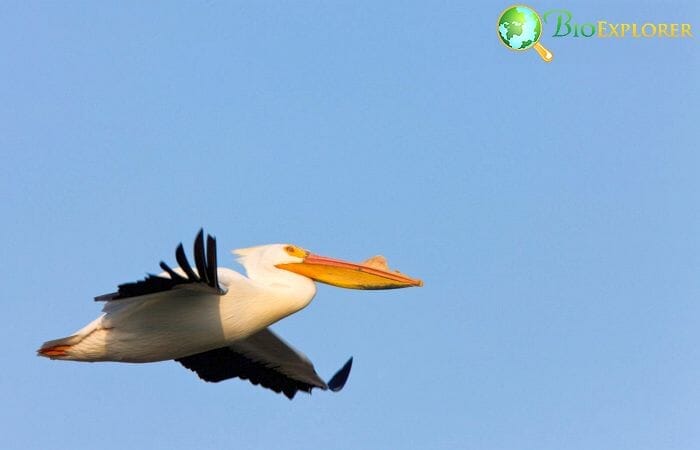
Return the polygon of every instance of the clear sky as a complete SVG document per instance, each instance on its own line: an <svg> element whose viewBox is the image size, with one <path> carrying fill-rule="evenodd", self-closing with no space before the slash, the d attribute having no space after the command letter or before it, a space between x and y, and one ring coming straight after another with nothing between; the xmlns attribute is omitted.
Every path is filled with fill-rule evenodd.
<svg viewBox="0 0 700 450"><path fill-rule="evenodd" d="M568 8L577 22L690 22L695 39L557 39L546 23L541 42L554 53L555 61L547 65L532 51L517 53L504 48L496 36L496 18L508 2L114 2L3 2L0 12L0 213L3 324L0 388L3 449L225 448L354 449L691 449L700 447L700 155L698 151L700 7L697 2L566 2L531 3L539 11ZM425 287L377 293L322 287L310 307L273 328L313 360L321 376L328 377L352 354L356 361L345 391L287 398L237 380L208 385L174 362L150 364L72 363L36 358L34 351L45 340L68 335L100 314L92 298L156 270L161 259L173 263L176 243L190 244L200 226L218 237L220 265L238 268L227 249L287 241L323 254L357 261L381 252L395 268L425 280Z"/></svg>

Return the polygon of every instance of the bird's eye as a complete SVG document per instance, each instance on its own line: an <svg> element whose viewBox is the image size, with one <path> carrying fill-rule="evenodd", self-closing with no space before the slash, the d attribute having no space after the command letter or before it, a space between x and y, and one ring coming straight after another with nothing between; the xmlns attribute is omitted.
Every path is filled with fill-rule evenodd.
<svg viewBox="0 0 700 450"><path fill-rule="evenodd" d="M283 249L291 256L297 257L300 258L304 258L308 255L307 251L301 248L294 245L288 245Z"/></svg>

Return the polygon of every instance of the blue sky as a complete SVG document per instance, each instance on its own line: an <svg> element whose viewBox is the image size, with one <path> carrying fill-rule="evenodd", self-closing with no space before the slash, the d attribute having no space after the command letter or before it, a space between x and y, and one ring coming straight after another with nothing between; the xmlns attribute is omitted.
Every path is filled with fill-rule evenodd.
<svg viewBox="0 0 700 450"><path fill-rule="evenodd" d="M4 320L0 418L5 448L266 448L691 449L700 444L700 330L700 231L697 129L700 70L697 39L556 39L546 24L541 42L554 53L554 63L543 64L534 52L514 53L498 42L494 23L507 2L205 2L52 3L5 2L0 12L0 54L4 55L0 89L0 194ZM161 258L172 263L176 243L189 245L200 226L218 237L220 265L237 267L226 249L288 241L327 255L357 260L382 252L396 268L425 280L424 288L382 292L349 291L322 286L310 307L273 328L313 360L320 374L327 378L352 354L356 361L345 391L288 399L237 380L207 385L174 362L141 365L64 363L35 357L34 350L45 340L69 334L100 314L92 297L156 269ZM700 8L694 3L569 2L530 4L539 11L568 8L577 22L690 22L700 34Z"/></svg>

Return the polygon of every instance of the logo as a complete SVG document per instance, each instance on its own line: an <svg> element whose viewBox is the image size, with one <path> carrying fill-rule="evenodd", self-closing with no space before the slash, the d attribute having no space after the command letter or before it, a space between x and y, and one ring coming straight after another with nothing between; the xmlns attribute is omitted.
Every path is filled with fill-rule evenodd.
<svg viewBox="0 0 700 450"><path fill-rule="evenodd" d="M497 25L498 34L502 43L511 50L522 51L534 48L535 50L545 62L551 62L554 55L539 42L542 30L542 22L538 14L532 8L522 5L515 5L509 7L500 14Z"/></svg>
<svg viewBox="0 0 700 450"><path fill-rule="evenodd" d="M579 38L693 38L691 23L659 23L655 22L633 23L616 23L605 20L601 20L578 23L573 19L573 15L569 10L561 9L547 10L543 15L544 23L553 28L552 38L572 37ZM504 10L499 16L497 24L497 30L500 40L507 48L518 51L534 48L544 61L551 62L553 58L552 53L539 43L540 38L543 31L543 22L535 10L525 5L513 5Z"/></svg>
<svg viewBox="0 0 700 450"><path fill-rule="evenodd" d="M569 10L559 9L545 12L543 16L546 24L551 17L556 27L552 37L568 37L627 38L684 38L693 37L690 23L662 23L646 22L642 24L634 23L611 23L605 20L599 20L595 22L579 23L572 22L573 15Z"/></svg>

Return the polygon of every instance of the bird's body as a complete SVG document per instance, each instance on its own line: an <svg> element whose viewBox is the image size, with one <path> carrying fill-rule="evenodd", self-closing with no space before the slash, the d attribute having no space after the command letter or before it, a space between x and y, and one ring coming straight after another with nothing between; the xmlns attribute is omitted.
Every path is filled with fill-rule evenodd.
<svg viewBox="0 0 700 450"><path fill-rule="evenodd" d="M271 284L258 282L229 269L219 268L218 272L220 282L227 291L223 296L195 290L185 290L167 295L157 294L132 299L116 300L107 303L103 314L70 338L75 342L59 359L82 361L152 362L174 359L227 345L256 333L281 319L302 309L310 303L316 292L316 285L307 278L290 273L285 284L279 282Z"/></svg>
<svg viewBox="0 0 700 450"><path fill-rule="evenodd" d="M217 268L215 241L209 236L206 256L201 231L195 244L195 268L191 268L180 245L176 254L181 267L173 269L161 262L165 272L138 282L120 285L120 291L95 298L107 302L101 316L71 336L45 343L39 351L40 355L55 359L81 361L110 361L144 363L174 359L196 372L207 381L218 381L236 376L256 382L255 377L264 385L292 397L297 390L309 391L313 387L328 387L316 374L309 360L267 329L272 324L306 307L317 293L313 279L295 272L302 271L294 265L306 265L305 270L317 270L332 259L312 255L296 246L276 244L233 251L246 270L246 276L227 268ZM399 288L409 280L415 285L421 282L399 275L367 267L359 270L363 277L387 278ZM339 263L335 267L322 269L346 274L349 269ZM326 278L335 284L338 273L320 274L318 279ZM376 281L366 289L387 288L386 281ZM282 375L282 379L270 381L268 371Z"/></svg>

